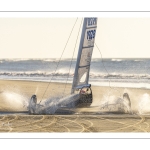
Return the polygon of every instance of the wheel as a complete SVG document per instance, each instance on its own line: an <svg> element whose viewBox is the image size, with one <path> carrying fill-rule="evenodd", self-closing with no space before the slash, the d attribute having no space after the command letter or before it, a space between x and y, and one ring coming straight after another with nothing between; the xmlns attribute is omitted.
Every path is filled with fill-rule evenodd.
<svg viewBox="0 0 150 150"><path fill-rule="evenodd" d="M34 114L36 110L37 100L37 99L36 95L32 95L32 96L29 103L29 114Z"/></svg>

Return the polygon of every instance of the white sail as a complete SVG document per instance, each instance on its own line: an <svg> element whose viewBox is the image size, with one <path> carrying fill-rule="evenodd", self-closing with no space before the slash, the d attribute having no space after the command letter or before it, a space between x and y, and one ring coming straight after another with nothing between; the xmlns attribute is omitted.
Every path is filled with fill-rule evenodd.
<svg viewBox="0 0 150 150"><path fill-rule="evenodd" d="M77 59L77 61L75 71L72 87L71 93L74 93L75 89L80 86L88 85L89 75L91 59L94 45L95 38L97 25L97 18L84 18L84 20L83 25L81 38L79 48Z"/></svg>

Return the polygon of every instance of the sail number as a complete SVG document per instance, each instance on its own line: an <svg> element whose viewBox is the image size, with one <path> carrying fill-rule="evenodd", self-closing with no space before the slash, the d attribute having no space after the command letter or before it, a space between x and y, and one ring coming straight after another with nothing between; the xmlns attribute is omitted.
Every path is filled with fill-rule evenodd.
<svg viewBox="0 0 150 150"><path fill-rule="evenodd" d="M97 18L88 18L88 26L96 25L97 21Z"/></svg>
<svg viewBox="0 0 150 150"><path fill-rule="evenodd" d="M87 40L91 40L95 38L95 36L96 30L90 30L88 31L87 32Z"/></svg>

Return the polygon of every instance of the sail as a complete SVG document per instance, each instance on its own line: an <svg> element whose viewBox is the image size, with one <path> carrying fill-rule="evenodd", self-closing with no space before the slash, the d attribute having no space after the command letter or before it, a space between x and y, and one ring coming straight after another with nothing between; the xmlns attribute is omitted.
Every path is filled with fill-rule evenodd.
<svg viewBox="0 0 150 150"><path fill-rule="evenodd" d="M71 93L74 93L75 89L80 86L88 85L89 75L91 59L94 45L95 38L97 25L97 18L84 18L83 26L82 31L80 42L78 54L77 59L75 71L74 76L72 87L72 89Z"/></svg>

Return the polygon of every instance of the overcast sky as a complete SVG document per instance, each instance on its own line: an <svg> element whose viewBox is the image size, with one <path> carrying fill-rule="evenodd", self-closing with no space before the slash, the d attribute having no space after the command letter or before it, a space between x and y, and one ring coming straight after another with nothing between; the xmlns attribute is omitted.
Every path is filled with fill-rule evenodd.
<svg viewBox="0 0 150 150"><path fill-rule="evenodd" d="M0 18L0 58L59 58L65 46L70 33L73 26L75 22L76 18ZM150 58L150 18L98 18L97 32L95 41L98 46L99 47L104 58ZM63 58L68 58L72 57L73 52L79 28L82 18L79 18L73 32L65 51ZM95 46L93 53L93 58L99 58L101 57L96 47ZM79 44L80 37L76 47L76 52L74 56L76 58Z"/></svg>

